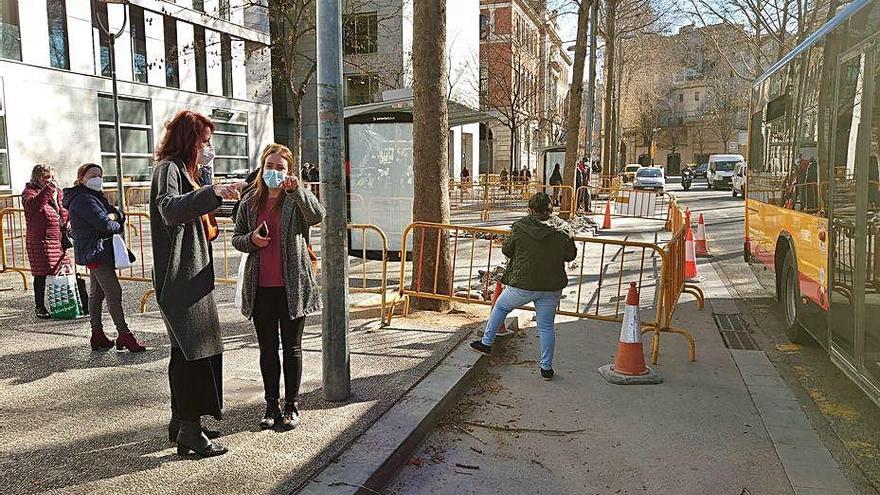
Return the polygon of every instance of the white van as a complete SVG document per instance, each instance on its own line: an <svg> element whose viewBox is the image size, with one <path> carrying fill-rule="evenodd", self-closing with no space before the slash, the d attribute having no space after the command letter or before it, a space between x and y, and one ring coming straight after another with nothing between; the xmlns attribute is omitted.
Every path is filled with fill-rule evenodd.
<svg viewBox="0 0 880 495"><path fill-rule="evenodd" d="M716 154L709 157L707 173L707 181L709 189L732 188L732 180L734 173L737 164L745 161L743 155L733 154Z"/></svg>
<svg viewBox="0 0 880 495"><path fill-rule="evenodd" d="M746 180L747 170L747 166L745 162L739 162L735 167L732 179L732 195L735 199L739 193L744 199L745 195Z"/></svg>

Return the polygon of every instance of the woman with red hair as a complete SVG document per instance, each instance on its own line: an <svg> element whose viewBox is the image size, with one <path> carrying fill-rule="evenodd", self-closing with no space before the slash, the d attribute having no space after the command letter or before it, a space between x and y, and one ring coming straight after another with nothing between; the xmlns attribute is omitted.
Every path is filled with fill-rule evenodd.
<svg viewBox="0 0 880 495"><path fill-rule="evenodd" d="M210 144L215 125L203 115L190 111L181 111L166 125L165 134L156 153L157 164L153 174L150 196L150 211L154 268L153 277L156 299L164 319L171 344L169 371L172 417L169 427L169 440L177 442L178 455L186 455L193 452L202 457L222 455L228 450L212 440L220 433L201 428L201 416L209 415L221 420L222 398L222 339L216 305L213 298L214 270L210 243L216 236L216 224L211 213L221 205L222 199L237 199L243 183L199 186L198 167L212 161L215 152Z"/></svg>

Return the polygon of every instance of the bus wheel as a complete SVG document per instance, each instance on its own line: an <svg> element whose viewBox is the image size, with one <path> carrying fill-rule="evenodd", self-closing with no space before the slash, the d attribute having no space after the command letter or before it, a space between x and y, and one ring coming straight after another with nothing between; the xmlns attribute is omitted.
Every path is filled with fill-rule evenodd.
<svg viewBox="0 0 880 495"><path fill-rule="evenodd" d="M783 307L784 325L784 330L787 337L792 343L804 343L808 340L808 336L799 322L798 315L798 310L800 303L800 297L797 271L794 264L793 255L789 252L785 257L781 269L776 273L781 274L781 278L778 282L779 292L779 300Z"/></svg>

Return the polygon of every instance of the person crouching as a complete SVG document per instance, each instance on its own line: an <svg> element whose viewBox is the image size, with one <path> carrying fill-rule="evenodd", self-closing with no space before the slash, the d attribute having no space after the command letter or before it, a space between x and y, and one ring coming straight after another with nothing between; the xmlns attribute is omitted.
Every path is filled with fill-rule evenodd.
<svg viewBox="0 0 880 495"><path fill-rule="evenodd" d="M565 222L552 214L551 198L545 193L539 191L529 199L529 214L513 224L511 231L503 243L502 252L510 261L501 282L507 286L496 301L486 326L482 340L476 340L470 344L471 349L484 354L489 354L498 329L511 311L532 302L536 312L541 349L540 372L543 379L550 380L554 374L552 366L555 344L555 313L563 290L567 285L568 279L564 264L575 259L577 252L572 233Z"/></svg>

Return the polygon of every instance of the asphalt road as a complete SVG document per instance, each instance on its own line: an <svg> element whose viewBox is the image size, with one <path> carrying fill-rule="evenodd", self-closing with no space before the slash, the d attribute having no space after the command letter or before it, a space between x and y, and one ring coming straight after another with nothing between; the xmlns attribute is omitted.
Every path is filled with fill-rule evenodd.
<svg viewBox="0 0 880 495"><path fill-rule="evenodd" d="M691 207L695 223L700 213L704 215L713 264L727 284L749 326L758 347L765 351L799 401L822 439L859 493L877 493L880 482L880 409L831 362L826 351L818 344L799 345L791 344L784 335L781 308L775 300L774 290L762 287L757 281L751 268L742 259L744 207L742 198L733 198L730 191L711 191L702 179L687 192L683 191L677 181L671 179L666 190L676 195L684 206Z"/></svg>

